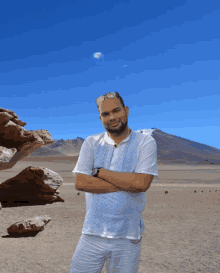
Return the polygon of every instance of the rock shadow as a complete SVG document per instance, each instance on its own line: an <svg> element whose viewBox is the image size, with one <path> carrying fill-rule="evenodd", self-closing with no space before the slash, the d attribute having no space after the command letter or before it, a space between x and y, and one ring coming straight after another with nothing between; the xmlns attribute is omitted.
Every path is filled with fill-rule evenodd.
<svg viewBox="0 0 220 273"><path fill-rule="evenodd" d="M2 238L18 238L31 237L35 237L41 230L39 231L26 232L22 233L11 233L7 235L2 236Z"/></svg>
<svg viewBox="0 0 220 273"><path fill-rule="evenodd" d="M55 202L36 201L35 202L33 201L15 201L11 202L5 201L1 201L2 207L3 208L19 207L24 206L36 206L51 204Z"/></svg>

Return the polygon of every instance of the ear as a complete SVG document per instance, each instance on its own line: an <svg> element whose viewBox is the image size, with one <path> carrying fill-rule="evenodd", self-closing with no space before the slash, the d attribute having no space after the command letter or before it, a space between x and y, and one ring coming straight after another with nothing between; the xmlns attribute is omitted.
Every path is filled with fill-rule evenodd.
<svg viewBox="0 0 220 273"><path fill-rule="evenodd" d="M125 110L127 117L129 114L129 107L127 106L125 106Z"/></svg>
<svg viewBox="0 0 220 273"><path fill-rule="evenodd" d="M101 118L101 116L99 116L100 121L102 121Z"/></svg>

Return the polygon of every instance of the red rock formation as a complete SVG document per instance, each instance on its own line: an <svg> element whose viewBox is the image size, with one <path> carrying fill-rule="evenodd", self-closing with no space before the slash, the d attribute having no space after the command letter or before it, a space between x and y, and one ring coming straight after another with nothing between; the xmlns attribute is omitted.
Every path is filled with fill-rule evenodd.
<svg viewBox="0 0 220 273"><path fill-rule="evenodd" d="M0 184L0 201L4 207L4 203L27 202L27 203L46 202L54 202L59 201L64 202L57 191L58 187L62 184L63 179L56 173L46 168L37 168L30 166L14 177ZM24 126L28 123L19 120L17 115L11 110L0 108L0 170L12 168L17 162L25 157L36 149L44 145L52 144L53 140L50 133L46 130L38 130L34 131L25 129Z"/></svg>
<svg viewBox="0 0 220 273"><path fill-rule="evenodd" d="M34 131L23 128L27 123L24 122L18 119L18 116L11 110L0 108L0 170L11 168L20 160L25 157L36 149L44 145L52 144L53 140L50 133L46 130L38 130Z"/></svg>

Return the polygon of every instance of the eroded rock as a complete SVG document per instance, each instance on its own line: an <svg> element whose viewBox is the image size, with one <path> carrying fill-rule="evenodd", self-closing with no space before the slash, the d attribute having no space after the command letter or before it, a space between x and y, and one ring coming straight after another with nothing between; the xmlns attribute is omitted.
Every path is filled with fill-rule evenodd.
<svg viewBox="0 0 220 273"><path fill-rule="evenodd" d="M30 130L27 130L23 127L27 124L21 120L19 120L17 115L11 110L0 108L0 148L1 146L0 153L0 170L11 168L20 160L25 157L36 149L44 145L48 145L54 143L50 133L46 130L38 130L34 131ZM5 155L4 151L6 151ZM11 154L7 154L7 152Z"/></svg>
<svg viewBox="0 0 220 273"><path fill-rule="evenodd" d="M45 215L46 216L38 216L28 219L20 221L17 222L11 225L7 230L8 233L10 234L14 234L18 233L19 234L23 233L40 231L44 230L44 226L50 221L51 221L51 218Z"/></svg>
<svg viewBox="0 0 220 273"><path fill-rule="evenodd" d="M64 201L59 195L58 187L62 184L63 180L58 174L46 168L30 166L14 177L0 184L0 202L10 204L18 202L30 203L55 202L59 201L64 202ZM52 144L53 142L51 135L47 130L38 130L34 131L25 129L24 126L28 123L19 120L17 115L11 110L0 108L0 170L3 170L11 168L20 160L25 157L36 149L44 145Z"/></svg>

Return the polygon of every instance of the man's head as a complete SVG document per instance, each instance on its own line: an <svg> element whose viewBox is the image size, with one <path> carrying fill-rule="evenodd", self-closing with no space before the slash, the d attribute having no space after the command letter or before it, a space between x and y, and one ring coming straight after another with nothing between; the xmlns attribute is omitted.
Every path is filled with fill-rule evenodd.
<svg viewBox="0 0 220 273"><path fill-rule="evenodd" d="M119 135L124 132L127 127L128 121L129 108L128 107L124 105L124 102L120 95L116 92L111 92L97 98L96 101L97 107L99 111L100 116L99 117L105 129L111 134ZM115 126L113 126L113 123L115 123Z"/></svg>

